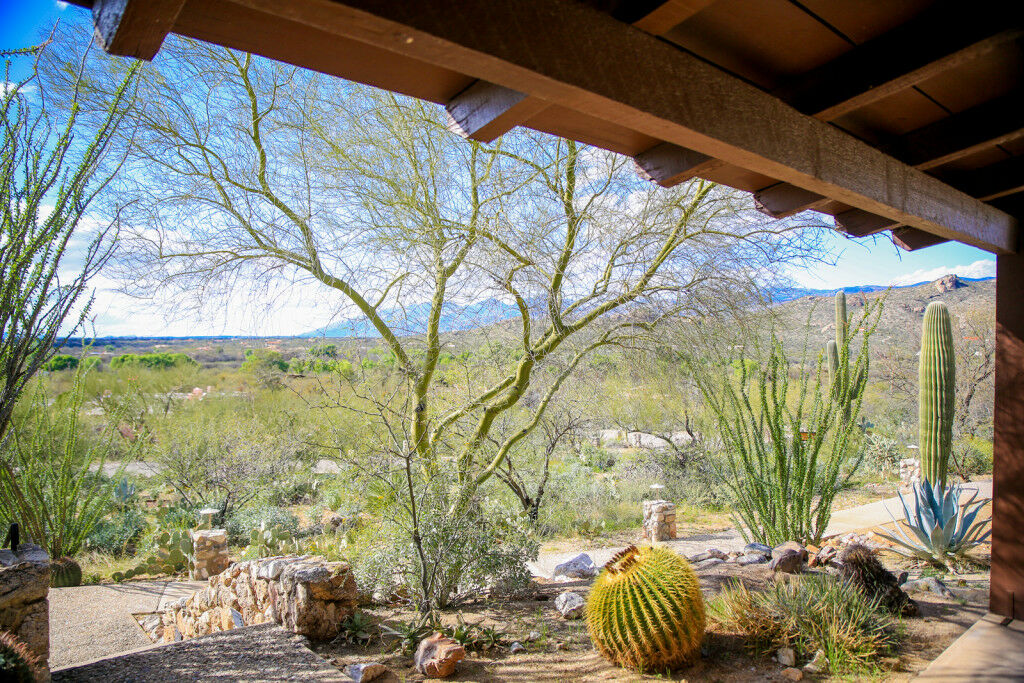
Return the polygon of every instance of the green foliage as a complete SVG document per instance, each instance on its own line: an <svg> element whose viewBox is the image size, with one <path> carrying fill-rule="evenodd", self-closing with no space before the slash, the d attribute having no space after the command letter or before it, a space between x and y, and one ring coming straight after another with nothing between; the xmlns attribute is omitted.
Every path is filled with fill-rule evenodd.
<svg viewBox="0 0 1024 683"><path fill-rule="evenodd" d="M292 535L283 529L267 525L266 522L261 522L260 527L250 531L249 544L243 552L243 559L256 559L283 555L298 551L300 547L293 539Z"/></svg>
<svg viewBox="0 0 1024 683"><path fill-rule="evenodd" d="M898 474L899 468L899 460L906 457L906 447L898 440L879 433L866 434L861 444L863 455L864 464L875 471L885 475L891 475Z"/></svg>
<svg viewBox="0 0 1024 683"><path fill-rule="evenodd" d="M126 507L107 518L100 520L88 537L85 545L89 548L111 553L117 556L121 556L130 550L139 539L146 527L146 520L140 511L134 507Z"/></svg>
<svg viewBox="0 0 1024 683"><path fill-rule="evenodd" d="M337 346L333 344L324 343L315 345L309 348L308 355L334 359L337 358L338 354Z"/></svg>
<svg viewBox="0 0 1024 683"><path fill-rule="evenodd" d="M187 530L176 529L160 531L156 538L157 548L155 553L146 557L135 567L123 572L115 572L112 577L115 581L119 581L145 575L167 574L172 575L185 573L194 561L194 547L191 536Z"/></svg>
<svg viewBox="0 0 1024 683"><path fill-rule="evenodd" d="M967 550L985 540L992 532L983 530L992 519L975 520L988 500L977 500L977 490L962 506L959 501L963 486L956 484L944 487L925 480L913 486L914 499L909 505L902 492L898 493L903 507L905 524L912 534L905 533L899 523L895 524L896 535L877 532L884 538L896 544L895 551L943 566L954 565Z"/></svg>
<svg viewBox="0 0 1024 683"><path fill-rule="evenodd" d="M727 630L742 634L754 652L768 654L782 647L792 647L801 661L809 660L818 649L825 651L831 673L840 674L871 667L878 657L891 653L899 641L900 631L898 622L858 589L829 575L806 575L790 581L771 582L763 592L749 590L744 584L738 582L720 593L708 606L709 617Z"/></svg>
<svg viewBox="0 0 1024 683"><path fill-rule="evenodd" d="M713 413L726 449L722 479L731 494L732 510L747 540L775 545L793 539L814 543L818 542L828 523L833 500L841 487L841 468L846 462L860 399L852 407L850 420L842 416L822 385L821 361L816 368L791 367L779 342L773 338L771 350L763 368L751 376L743 369L739 381L728 377L712 378L704 365L695 360L690 360L690 367L707 404ZM791 372L796 374L795 387L791 387ZM866 337L862 355L867 353Z"/></svg>
<svg viewBox="0 0 1024 683"><path fill-rule="evenodd" d="M924 315L919 366L919 441L922 478L941 487L945 486L947 469L952 447L952 431L955 415L956 361L950 313L943 302L933 302L928 305Z"/></svg>
<svg viewBox="0 0 1024 683"><path fill-rule="evenodd" d="M11 683L36 683L36 671L40 665L39 660L25 645L22 641L10 632L4 631L0 633L0 680L7 681Z"/></svg>
<svg viewBox="0 0 1024 683"><path fill-rule="evenodd" d="M466 622L461 613L456 615L456 624L445 624L435 612L428 612L409 622L397 622L391 625L382 624L381 628L383 633L394 638L391 647L400 651L407 655L412 655L422 639L436 633L440 633L461 645L468 651L489 651L502 644L508 638L506 633L494 627L484 627L480 625Z"/></svg>
<svg viewBox="0 0 1024 683"><path fill-rule="evenodd" d="M228 533L230 543L238 545L250 542L253 531L258 530L262 526L280 530L292 536L297 535L299 530L299 520L297 516L288 510L277 506L259 506L244 508L233 513L226 520L225 527Z"/></svg>
<svg viewBox="0 0 1024 683"><path fill-rule="evenodd" d="M341 623L341 632L338 639L350 644L365 646L369 644L373 637L374 625L373 620L364 613L356 611Z"/></svg>
<svg viewBox="0 0 1024 683"><path fill-rule="evenodd" d="M247 350L241 368L242 372L255 373L273 371L280 372L284 372L288 371L288 364L279 351L261 349L256 350Z"/></svg>
<svg viewBox="0 0 1024 683"><path fill-rule="evenodd" d="M135 503L136 493L136 489L135 485L130 483L127 479L122 478L114 488L113 493L114 501L122 510Z"/></svg>
<svg viewBox="0 0 1024 683"><path fill-rule="evenodd" d="M51 372L57 372L70 369L76 369L79 364L79 359L75 356L64 354L59 354L54 356L49 360L43 364L42 369Z"/></svg>
<svg viewBox="0 0 1024 683"><path fill-rule="evenodd" d="M665 548L631 546L611 559L594 582L586 606L586 618L590 636L599 652L615 664L633 670L647 672L662 672L680 667L699 658L705 623L704 602L697 577L686 559Z"/></svg>
<svg viewBox="0 0 1024 683"><path fill-rule="evenodd" d="M81 585L82 581L82 568L76 561L69 557L63 557L56 561L51 561L50 566L51 579L50 584L53 587L73 587Z"/></svg>
<svg viewBox="0 0 1024 683"><path fill-rule="evenodd" d="M183 353L176 353L158 352L160 353L136 354L125 354L114 357L109 364L112 369L129 369L142 368L152 370L161 370L191 367L198 367L198 363L189 356Z"/></svg>
<svg viewBox="0 0 1024 683"><path fill-rule="evenodd" d="M0 449L0 453L4 466L0 468L0 518L19 521L24 538L40 543L53 558L75 554L111 507L114 485L102 472L103 465L112 455L117 455L123 463L133 458L143 443L125 444L115 428L118 415L112 415L98 434L81 424L84 394L81 367L75 376L71 389L51 399L41 384L30 398L24 415L16 419L9 437Z"/></svg>

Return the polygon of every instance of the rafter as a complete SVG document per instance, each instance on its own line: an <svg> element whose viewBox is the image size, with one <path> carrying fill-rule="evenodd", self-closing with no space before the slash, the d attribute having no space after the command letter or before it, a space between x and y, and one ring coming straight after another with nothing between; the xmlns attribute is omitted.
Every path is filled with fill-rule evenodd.
<svg viewBox="0 0 1024 683"><path fill-rule="evenodd" d="M700 176L720 166L721 162L701 153L669 143L662 143L634 157L638 173L643 177L664 187L671 187Z"/></svg>
<svg viewBox="0 0 1024 683"><path fill-rule="evenodd" d="M907 227L900 227L893 229L891 235L893 243L900 248L907 251L913 251L925 248L949 241L942 237L913 228Z"/></svg>
<svg viewBox="0 0 1024 683"><path fill-rule="evenodd" d="M852 237L862 237L878 233L895 227L900 224L892 219L877 215L858 209L852 209L835 215L836 228Z"/></svg>
<svg viewBox="0 0 1024 683"><path fill-rule="evenodd" d="M989 201L1010 196L1024 191L1024 156L1017 156L974 171L962 172L950 177L950 184L975 197L984 201Z"/></svg>
<svg viewBox="0 0 1024 683"><path fill-rule="evenodd" d="M778 219L789 217L803 211L819 208L830 200L821 195L787 183L778 183L762 190L755 192L753 196L756 208L763 213Z"/></svg>
<svg viewBox="0 0 1024 683"><path fill-rule="evenodd" d="M484 81L478 80L451 100L446 106L451 128L464 137L482 142L489 143L518 125L524 124L533 116L547 107L547 103L539 99L520 92Z"/></svg>
<svg viewBox="0 0 1024 683"><path fill-rule="evenodd" d="M91 5L96 33L106 51L112 54L150 60L156 55L184 5L184 0L94 0Z"/></svg>
<svg viewBox="0 0 1024 683"><path fill-rule="evenodd" d="M833 120L979 57L1023 35L1021 4L984 2L967 12L959 0L943 0L924 11L915 19L852 49L836 59L799 77L773 93L803 112L825 121Z"/></svg>

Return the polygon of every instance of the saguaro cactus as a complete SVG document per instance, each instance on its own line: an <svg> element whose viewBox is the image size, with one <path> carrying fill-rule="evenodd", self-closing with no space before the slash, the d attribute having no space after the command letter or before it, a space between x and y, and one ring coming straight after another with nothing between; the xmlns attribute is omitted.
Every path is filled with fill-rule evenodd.
<svg viewBox="0 0 1024 683"><path fill-rule="evenodd" d="M845 293L841 290L835 294L835 316L836 338L827 343L826 352L830 382L830 391L832 399L837 405L844 421L849 421L853 404L863 392L866 381L866 367L859 367L856 377L851 377L849 343L849 320L847 313Z"/></svg>
<svg viewBox="0 0 1024 683"><path fill-rule="evenodd" d="M947 467L952 445L952 427L954 419L955 379L955 357L951 319L947 307L942 302L933 302L928 305L924 316L919 366L919 445L922 477L930 483L945 488Z"/></svg>

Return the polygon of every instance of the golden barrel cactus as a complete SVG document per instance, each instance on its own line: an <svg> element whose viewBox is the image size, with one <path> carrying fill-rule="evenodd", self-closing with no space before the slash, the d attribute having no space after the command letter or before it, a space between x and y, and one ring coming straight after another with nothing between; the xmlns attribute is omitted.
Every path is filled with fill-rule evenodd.
<svg viewBox="0 0 1024 683"><path fill-rule="evenodd" d="M617 665L636 671L660 672L677 668L698 659L705 628L705 612L703 598L697 577L686 559L664 548L631 546L612 558L595 581L588 599L586 611L589 634L596 647L604 656Z"/></svg>

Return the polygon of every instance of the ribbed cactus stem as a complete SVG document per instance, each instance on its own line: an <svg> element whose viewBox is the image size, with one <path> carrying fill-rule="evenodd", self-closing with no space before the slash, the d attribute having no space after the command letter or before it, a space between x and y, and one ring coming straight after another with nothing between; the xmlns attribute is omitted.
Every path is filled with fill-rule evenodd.
<svg viewBox="0 0 1024 683"><path fill-rule="evenodd" d="M826 357L831 388L832 395L834 400L839 401L841 398L839 394L842 382L839 373L839 354L837 342L833 340L828 340L826 348Z"/></svg>
<svg viewBox="0 0 1024 683"><path fill-rule="evenodd" d="M954 417L955 382L955 357L951 319L947 307L942 302L933 302L927 306L924 317L919 367L919 445L922 477L933 485L938 484L944 489L946 481L947 467L952 445L952 429Z"/></svg>
<svg viewBox="0 0 1024 683"><path fill-rule="evenodd" d="M845 347L848 328L847 310L845 293L841 290L835 294L835 314L836 336L836 342L840 348Z"/></svg>

